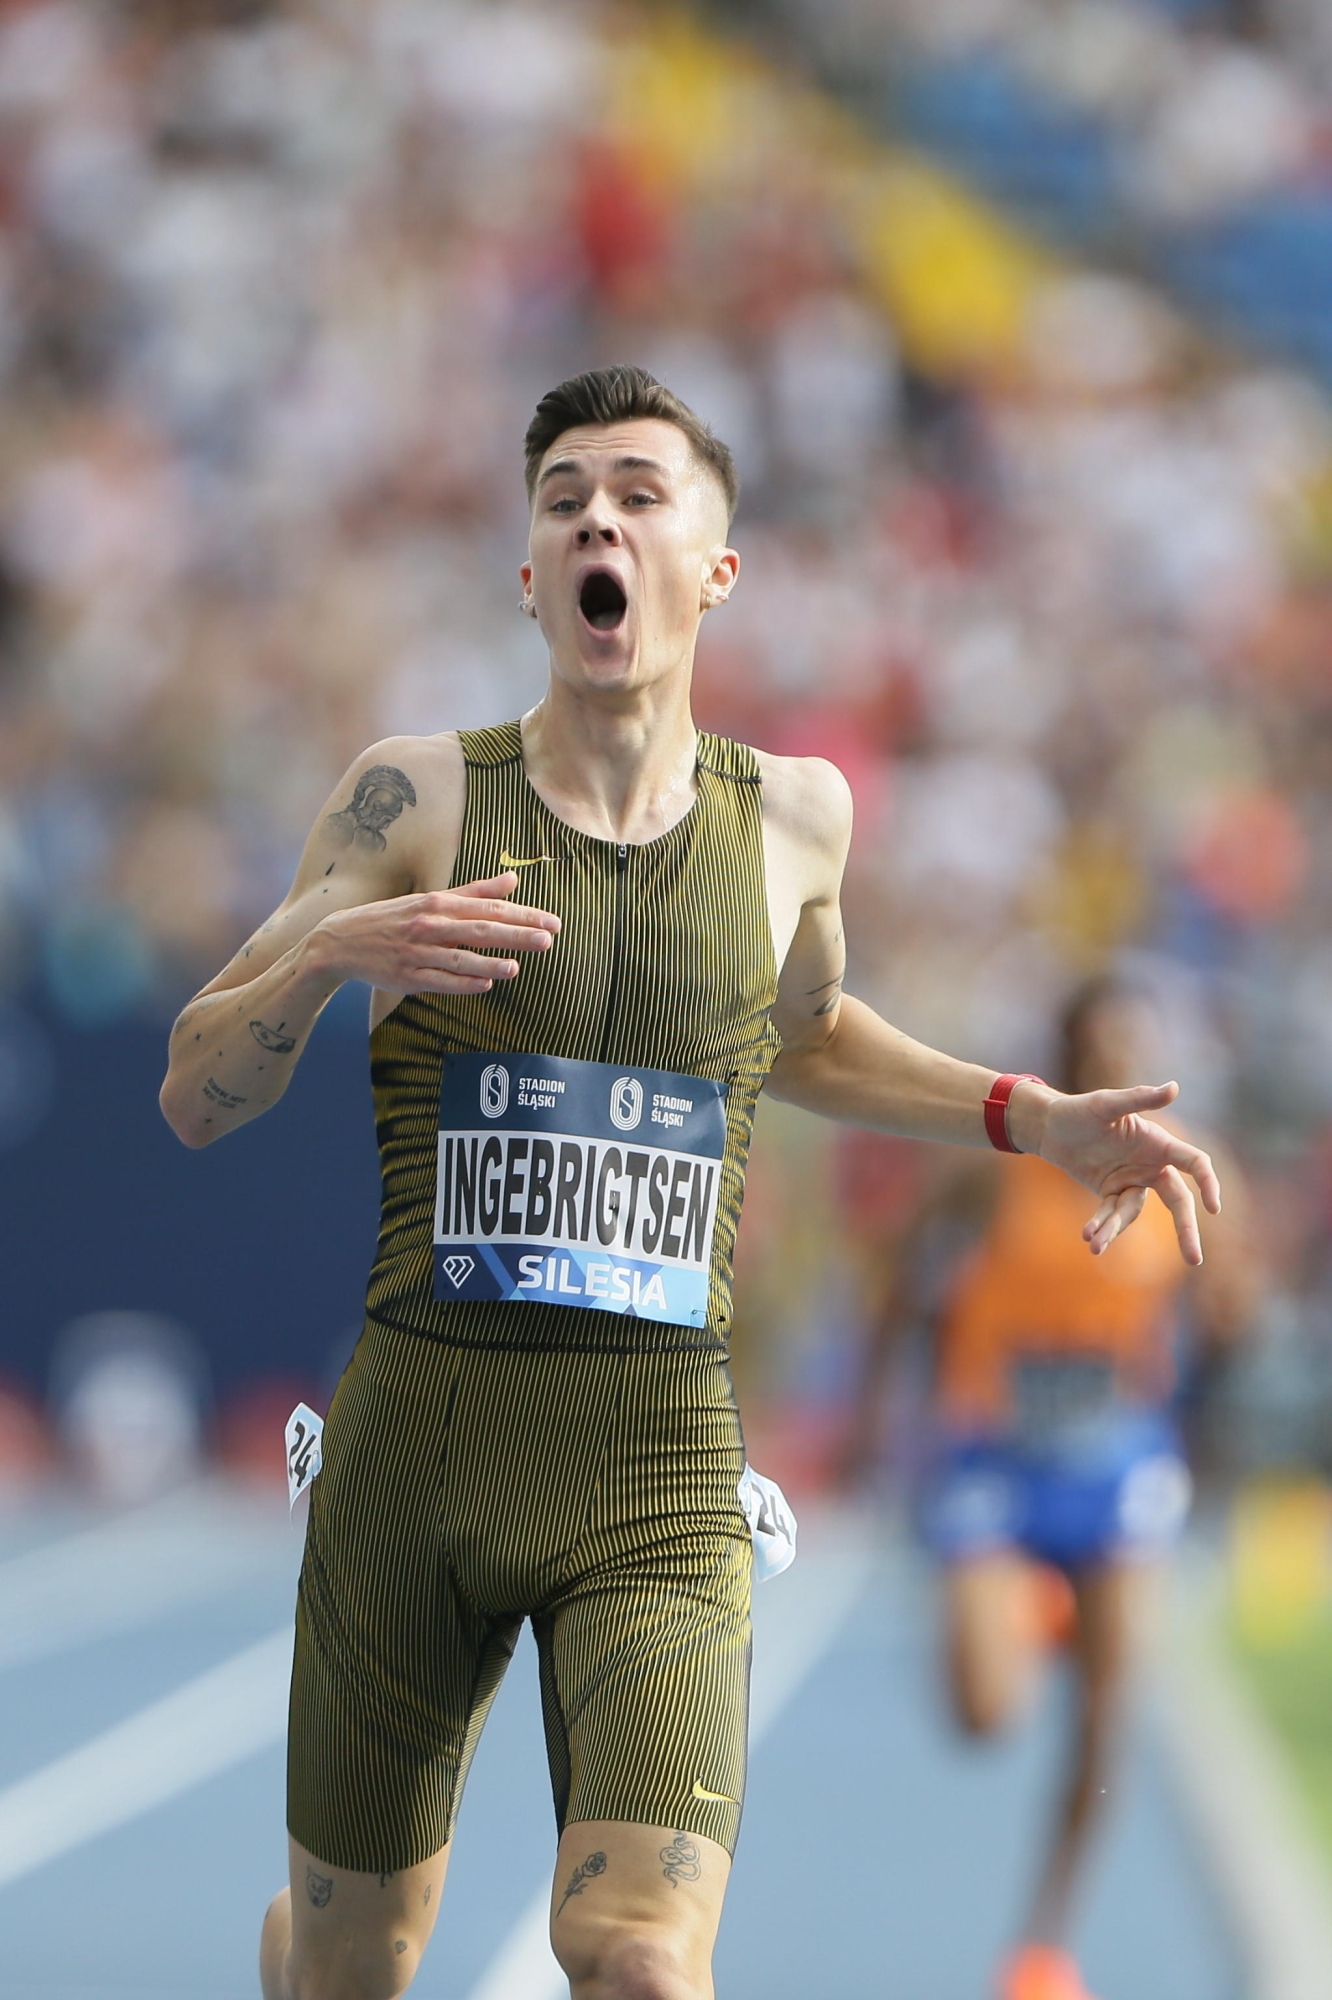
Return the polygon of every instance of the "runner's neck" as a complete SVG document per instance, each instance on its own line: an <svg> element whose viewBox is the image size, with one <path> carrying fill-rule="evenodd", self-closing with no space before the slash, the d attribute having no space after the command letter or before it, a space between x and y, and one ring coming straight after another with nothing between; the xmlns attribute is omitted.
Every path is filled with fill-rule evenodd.
<svg viewBox="0 0 1332 2000"><path fill-rule="evenodd" d="M686 692L668 702L646 700L630 709L610 708L553 686L541 703L521 720L524 761L527 779L550 810L572 827L595 838L638 845L664 834L688 813L697 795L697 735ZM658 689L643 690L646 697L659 695Z"/></svg>

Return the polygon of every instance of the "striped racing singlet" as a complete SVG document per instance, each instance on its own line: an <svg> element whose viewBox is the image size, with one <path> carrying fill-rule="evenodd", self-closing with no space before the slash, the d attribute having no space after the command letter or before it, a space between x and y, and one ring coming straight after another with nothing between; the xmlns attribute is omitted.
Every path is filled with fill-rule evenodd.
<svg viewBox="0 0 1332 2000"><path fill-rule="evenodd" d="M725 1345L731 1321L731 1267L756 1098L780 1045L769 1018L777 981L764 881L761 786L756 756L747 746L699 733L696 803L666 834L638 846L586 836L553 815L526 778L518 723L461 733L468 793L454 882L486 879L516 861L522 900L558 913L563 926L550 951L522 959L518 976L478 995L407 995L372 1036L372 1071L383 1178L382 1226L366 1304L372 1322L462 1345L603 1349Z"/></svg>

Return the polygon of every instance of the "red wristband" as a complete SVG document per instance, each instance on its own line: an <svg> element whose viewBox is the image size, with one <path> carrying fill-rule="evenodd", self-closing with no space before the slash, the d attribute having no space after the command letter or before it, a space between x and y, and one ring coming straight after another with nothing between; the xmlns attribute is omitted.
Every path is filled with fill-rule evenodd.
<svg viewBox="0 0 1332 2000"><path fill-rule="evenodd" d="M1007 1109L1010 1096L1017 1083L1026 1080L1041 1082L1045 1081L1032 1073L1007 1073L997 1077L983 1105L985 1127L992 1146L1003 1152L1016 1153L1022 1151L1011 1142L1007 1127Z"/></svg>

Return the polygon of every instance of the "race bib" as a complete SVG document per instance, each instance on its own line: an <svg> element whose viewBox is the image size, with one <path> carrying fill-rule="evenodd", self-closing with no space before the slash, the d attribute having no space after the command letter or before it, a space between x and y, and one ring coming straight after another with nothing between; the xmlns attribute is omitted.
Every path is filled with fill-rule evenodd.
<svg viewBox="0 0 1332 2000"><path fill-rule="evenodd" d="M693 1076L543 1056L481 1054L446 1056L441 1090L435 1218L435 1297L442 1300L543 1301L702 1327L706 1324L713 1243L726 1134L725 1085Z"/></svg>
<svg viewBox="0 0 1332 2000"><path fill-rule="evenodd" d="M1021 1444L1031 1452L1064 1452L1094 1443L1101 1428L1114 1419L1120 1407L1115 1364L1110 1357L1097 1353L1028 1353L1017 1356L1010 1371L1009 1384L1014 1429Z"/></svg>

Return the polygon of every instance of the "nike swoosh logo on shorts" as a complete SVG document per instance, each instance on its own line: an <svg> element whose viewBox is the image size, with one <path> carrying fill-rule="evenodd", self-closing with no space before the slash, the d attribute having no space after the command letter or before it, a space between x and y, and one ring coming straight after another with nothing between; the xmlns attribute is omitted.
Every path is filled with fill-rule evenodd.
<svg viewBox="0 0 1332 2000"><path fill-rule="evenodd" d="M738 1803L734 1798L706 1789L697 1778L693 1783L692 1794L693 1798L702 1802L710 1802L732 1804Z"/></svg>
<svg viewBox="0 0 1332 2000"><path fill-rule="evenodd" d="M511 855L506 848L501 851L500 861L501 867L505 869L519 869L549 861L554 857L543 855L531 857L516 857Z"/></svg>

